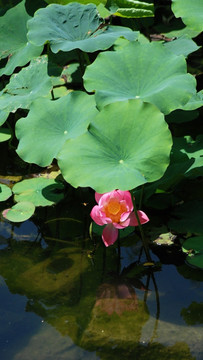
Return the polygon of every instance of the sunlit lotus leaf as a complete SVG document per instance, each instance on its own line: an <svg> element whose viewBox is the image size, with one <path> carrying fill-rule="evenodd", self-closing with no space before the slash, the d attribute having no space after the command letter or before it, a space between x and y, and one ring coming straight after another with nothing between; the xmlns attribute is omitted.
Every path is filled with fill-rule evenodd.
<svg viewBox="0 0 203 360"><path fill-rule="evenodd" d="M153 243L157 244L158 245L168 245L166 246L172 245L174 244L174 240L175 240L177 236L172 234L171 232L167 232L169 233L160 234L154 241L153 239Z"/></svg>
<svg viewBox="0 0 203 360"><path fill-rule="evenodd" d="M67 5L62 5L52 4L37 11L32 19L28 21L28 38L31 43L40 46L49 41L52 52L56 53L60 50L65 51L69 51L75 49L80 49L87 52L94 52L94 51L107 49L112 46L115 40L121 36L123 36L132 41L138 36L138 32L134 32L128 28L120 26L112 26L102 25L101 19L99 17L96 6L93 4L84 5L74 2Z"/></svg>
<svg viewBox="0 0 203 360"><path fill-rule="evenodd" d="M3 142L9 140L11 137L11 133L9 129L8 128L4 128L0 127L0 142Z"/></svg>
<svg viewBox="0 0 203 360"><path fill-rule="evenodd" d="M24 68L18 73L12 75L9 83L4 89L2 94L0 98L0 111L2 111L2 116L5 121L5 112L15 112L19 108L23 108L27 109L34 100L48 95L52 87L51 78L47 74L47 56L43 56L33 59L30 64L30 65Z"/></svg>
<svg viewBox="0 0 203 360"><path fill-rule="evenodd" d="M128 190L145 183L156 180L162 176L169 162L169 155L171 147L171 135L162 113L153 105L144 103L139 100L129 100L108 105L99 113L91 123L86 133L79 137L67 141L64 145L61 152L57 156L62 173L66 181L71 183L74 187L81 186L90 186L98 192L103 193L115 189Z"/></svg>
<svg viewBox="0 0 203 360"><path fill-rule="evenodd" d="M32 203L36 206L48 206L58 202L63 199L64 195L63 193L64 185L60 182L51 179L39 178L36 178L24 180L14 185L13 188L14 198L16 202L28 201Z"/></svg>
<svg viewBox="0 0 203 360"><path fill-rule="evenodd" d="M106 6L110 11L114 15L123 17L128 18L134 18L153 17L154 15L154 7L153 3L146 2L142 1L132 0L107 0L107 2Z"/></svg>
<svg viewBox="0 0 203 360"><path fill-rule="evenodd" d="M112 15L110 11L107 9L103 3L99 3L101 4L97 5L97 8L98 12L102 18L106 18Z"/></svg>
<svg viewBox="0 0 203 360"><path fill-rule="evenodd" d="M194 1L188 0L172 0L172 9L176 17L181 17L183 22L190 28L194 30L198 30L199 32L203 31L203 1L201 0L192 0Z"/></svg>
<svg viewBox="0 0 203 360"><path fill-rule="evenodd" d="M22 202L20 202L15 205L11 208L7 209L2 212L3 217L10 221L15 222L20 222L24 221L28 219L34 214L35 208L34 204L30 202L26 201Z"/></svg>
<svg viewBox="0 0 203 360"><path fill-rule="evenodd" d="M196 82L193 76L187 73L186 63L183 56L177 56L169 51L163 44L157 43L140 44L139 42L131 42L123 48L114 52L106 52L99 54L94 63L87 67L84 77L86 91L96 91L96 102L100 108L110 103L123 100L139 98L145 101L152 103L158 107L163 113L167 114L176 109L179 108L189 101L190 97L196 93Z"/></svg>
<svg viewBox="0 0 203 360"><path fill-rule="evenodd" d="M8 199L12 194L12 192L10 188L6 185L4 184L0 184L0 201L4 201Z"/></svg>
<svg viewBox="0 0 203 360"><path fill-rule="evenodd" d="M177 55L183 55L186 57L191 53L199 49L200 48L189 36L185 35L182 36L172 41L169 41L164 44L165 47L172 52Z"/></svg>
<svg viewBox="0 0 203 360"><path fill-rule="evenodd" d="M38 56L42 51L43 47L39 47L29 43L27 37L27 22L31 17L27 13L25 7L25 1L22 1L16 6L7 11L5 15L1 17L0 28L0 59L3 58L9 57L6 66L0 70L0 76L3 74L10 75L14 70L17 66L22 66L26 64L34 57Z"/></svg>
<svg viewBox="0 0 203 360"><path fill-rule="evenodd" d="M74 138L84 133L87 129L90 122L98 112L95 105L94 96L90 96L83 92L75 91L55 101L52 101L48 99L41 99L33 103L27 118L21 118L16 125L16 135L19 140L19 144L17 150L18 155L25 161L38 164L38 165L43 166L49 165L53 159L58 153L67 139Z"/></svg>
<svg viewBox="0 0 203 360"><path fill-rule="evenodd" d="M77 3L84 4L89 4L90 2L94 4L98 5L102 3L102 4L106 4L107 0L90 0L92 1L88 0L77 0ZM74 1L72 0L46 0L44 1L48 4L53 4L53 3L62 5L66 5Z"/></svg>

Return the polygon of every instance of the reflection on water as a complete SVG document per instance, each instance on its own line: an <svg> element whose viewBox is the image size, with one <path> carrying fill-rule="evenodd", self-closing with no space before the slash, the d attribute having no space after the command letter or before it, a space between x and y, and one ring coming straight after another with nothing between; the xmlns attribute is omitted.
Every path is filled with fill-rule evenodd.
<svg viewBox="0 0 203 360"><path fill-rule="evenodd" d="M70 220L59 224L49 223L43 238L38 226L29 221L17 226L4 222L0 223L1 228L0 247L0 299L1 316L0 339L0 359L5 360L28 360L100 359L181 360L201 360L203 356L202 306L201 299L202 285L200 272L193 271L185 266L164 265L155 269L149 269L143 266L139 243L131 239L122 246L118 255L116 245L105 250L101 241L96 250L90 240L80 237L81 231L80 222ZM152 253L153 260L158 261L157 257ZM65 232L69 233L66 241ZM140 263L136 263L140 255Z"/></svg>

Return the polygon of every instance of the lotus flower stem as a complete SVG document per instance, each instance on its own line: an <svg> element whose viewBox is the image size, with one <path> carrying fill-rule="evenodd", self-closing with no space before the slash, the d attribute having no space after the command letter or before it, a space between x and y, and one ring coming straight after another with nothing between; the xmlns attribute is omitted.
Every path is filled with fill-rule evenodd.
<svg viewBox="0 0 203 360"><path fill-rule="evenodd" d="M133 204L135 215L137 219L138 223L138 225L140 232L143 245L147 259L150 262L152 262L151 257L149 252L149 248L145 238L144 234L140 221L138 214L138 212L135 201L132 189L131 191L130 191Z"/></svg>

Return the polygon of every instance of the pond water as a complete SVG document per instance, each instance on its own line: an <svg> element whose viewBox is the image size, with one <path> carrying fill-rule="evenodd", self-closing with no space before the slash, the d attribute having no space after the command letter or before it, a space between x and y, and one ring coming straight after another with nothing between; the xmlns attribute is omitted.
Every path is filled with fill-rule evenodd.
<svg viewBox="0 0 203 360"><path fill-rule="evenodd" d="M170 261L170 252L162 260L161 265L159 252L151 251L151 256L156 265L152 267L145 263L146 259L141 249L140 241L131 234L125 241L120 240L121 248L115 245L105 249L98 236L95 248L90 239L80 235L80 221L62 221L64 226L55 221L46 223L41 218L41 225L31 220L20 224L12 224L6 221L0 222L0 360L66 360L95 359L185 360L203 360L203 310L202 295L203 291L202 272L189 267L183 262ZM70 229L72 236L66 235Z"/></svg>

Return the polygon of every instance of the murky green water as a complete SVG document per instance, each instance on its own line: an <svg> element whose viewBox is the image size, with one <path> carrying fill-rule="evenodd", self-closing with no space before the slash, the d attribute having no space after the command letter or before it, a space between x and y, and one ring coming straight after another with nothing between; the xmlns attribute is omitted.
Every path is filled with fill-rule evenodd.
<svg viewBox="0 0 203 360"><path fill-rule="evenodd" d="M90 240L80 237L80 222L67 222L62 228L56 223L50 223L42 235L40 227L29 221L17 226L4 221L0 223L0 325L0 360L65 360L95 359L186 360L192 359L201 360L203 356L203 310L202 295L203 291L202 272L191 269L183 263L178 265L167 263L152 269L142 265L146 259L140 251L140 243L135 240L133 236L122 242L119 259L117 245L104 250L102 242L96 249L93 257L91 251L94 247ZM159 262L158 256L151 252L153 261ZM72 239L65 235L71 229Z"/></svg>

